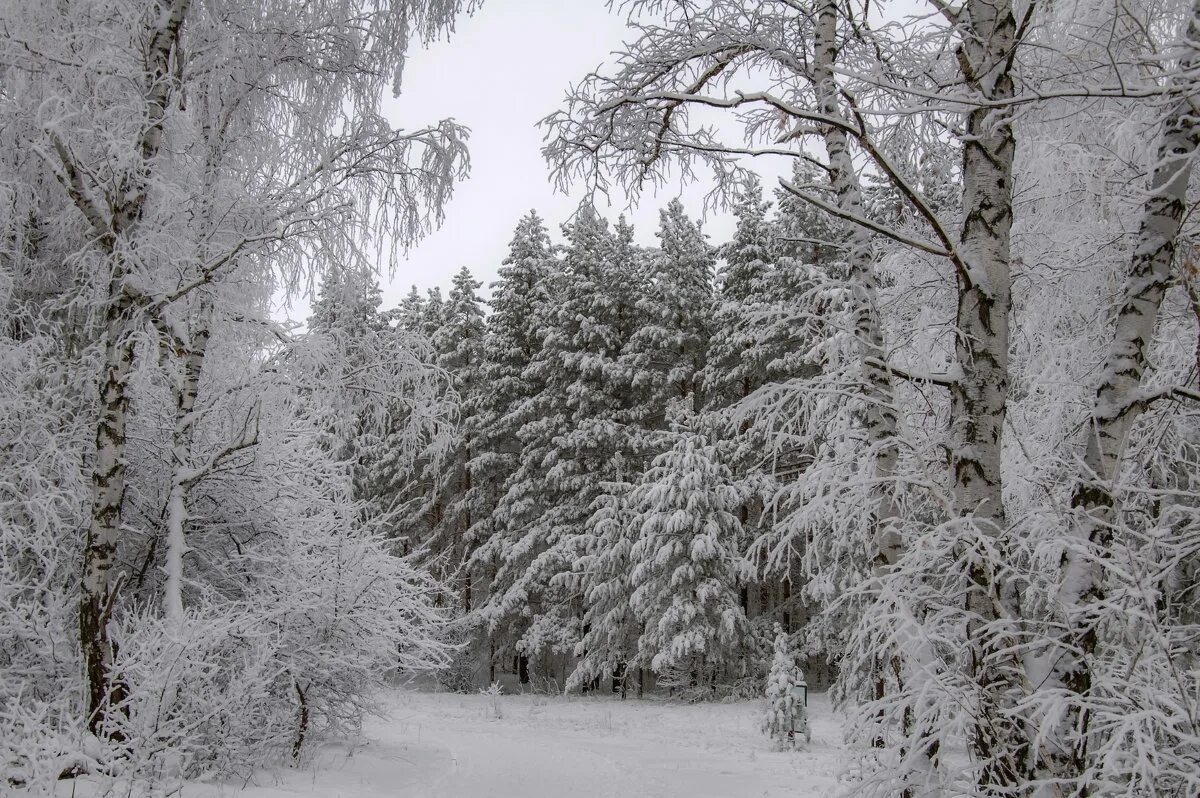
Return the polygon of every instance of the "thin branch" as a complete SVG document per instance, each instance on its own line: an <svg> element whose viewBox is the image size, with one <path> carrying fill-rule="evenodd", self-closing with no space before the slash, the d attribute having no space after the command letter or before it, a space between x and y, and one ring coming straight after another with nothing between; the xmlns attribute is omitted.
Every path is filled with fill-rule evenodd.
<svg viewBox="0 0 1200 798"><path fill-rule="evenodd" d="M896 366L873 357L868 357L863 360L867 364L884 370L888 373L910 382L918 384L930 384L949 389L957 385L958 379L953 373L919 373Z"/></svg>
<svg viewBox="0 0 1200 798"><path fill-rule="evenodd" d="M918 250L941 257L951 257L951 252L935 244L915 238L888 226L842 209L836 205L802 190L786 179L780 178L779 183L787 191L802 200L811 204L832 215L880 234Z"/></svg>

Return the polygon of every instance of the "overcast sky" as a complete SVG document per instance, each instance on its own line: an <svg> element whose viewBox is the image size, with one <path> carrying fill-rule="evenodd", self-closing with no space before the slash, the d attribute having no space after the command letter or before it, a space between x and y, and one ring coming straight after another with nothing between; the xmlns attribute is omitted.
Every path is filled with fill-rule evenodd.
<svg viewBox="0 0 1200 798"><path fill-rule="evenodd" d="M409 54L402 94L388 103L389 116L396 126L410 128L449 116L470 127L471 177L457 187L442 228L417 245L393 276L383 275L384 307L394 306L414 283L423 291L435 285L447 291L452 275L464 264L486 285L494 280L517 220L533 207L544 217L555 239L560 239L558 225L574 212L579 198L556 193L548 179L548 170L540 152L542 133L535 123L558 108L569 85L600 65L630 35L619 13L609 12L606 0L489 0L475 15L461 18L451 39ZM678 193L695 216L702 212L702 187L682 191L677 186L643 200L641 207L628 213L641 243L654 243L659 208ZM718 241L733 228L729 217L712 218L705 224L712 241ZM296 319L307 315L307 302L299 301L283 311ZM607 214L613 219L625 209L623 200Z"/></svg>
<svg viewBox="0 0 1200 798"><path fill-rule="evenodd" d="M394 307L414 284L423 292L436 285L447 291L453 274L464 264L484 283L483 295L487 296L518 219L535 208L546 222L553 239L562 241L559 226L577 209L580 193L569 196L553 190L541 151L543 133L536 123L562 106L567 89L589 72L613 61L611 54L634 35L619 11L610 11L607 0L485 0L480 12L459 18L454 36L409 54L402 94L385 104L392 123L401 128L416 128L449 116L470 127L471 176L457 187L442 228L415 246L394 274L381 275L385 307ZM644 194L640 206L629 210L625 198L614 195L612 207L600 209L613 221L623 211L634 224L639 243L654 245L659 210L678 195L691 215L702 218L704 195L709 186L676 184L660 188L657 195ZM709 214L703 226L713 244L727 240L735 225L729 214ZM920 0L897 0L884 8L884 17L897 20L924 8ZM308 302L303 296L278 309L279 315L302 321L308 314ZM756 162L770 193L774 174L785 174L788 166Z"/></svg>

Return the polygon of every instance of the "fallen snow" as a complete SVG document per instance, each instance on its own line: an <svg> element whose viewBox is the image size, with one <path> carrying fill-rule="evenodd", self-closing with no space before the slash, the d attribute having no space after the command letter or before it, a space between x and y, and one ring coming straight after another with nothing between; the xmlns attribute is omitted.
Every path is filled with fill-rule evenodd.
<svg viewBox="0 0 1200 798"><path fill-rule="evenodd" d="M176 793L181 798L470 798L608 798L755 798L762 796L829 798L835 791L841 751L839 726L824 696L812 696L813 742L795 751L776 752L759 730L762 702L686 705L655 699L640 700L590 696L503 695L499 697L397 691L383 696L391 717L369 722L359 743L325 747L308 766L259 776L250 785L189 783Z"/></svg>

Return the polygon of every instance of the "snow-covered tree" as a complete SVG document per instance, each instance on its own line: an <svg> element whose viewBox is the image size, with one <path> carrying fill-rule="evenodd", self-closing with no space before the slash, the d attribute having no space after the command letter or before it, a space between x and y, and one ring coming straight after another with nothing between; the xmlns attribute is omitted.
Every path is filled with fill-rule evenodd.
<svg viewBox="0 0 1200 798"><path fill-rule="evenodd" d="M765 365L757 331L762 321L752 313L752 304L763 294L767 277L775 262L777 245L767 215L771 204L763 200L761 181L753 174L739 191L733 210L737 223L733 239L720 248L726 264L720 275L720 288L712 321L712 337L707 355L705 378L707 405L714 407L725 407L750 394L764 382Z"/></svg>
<svg viewBox="0 0 1200 798"><path fill-rule="evenodd" d="M693 686L706 688L744 669L750 627L738 599L739 584L747 575L747 566L735 546L742 535L736 511L738 500L729 470L719 461L716 447L686 419L673 430L671 447L656 458L628 497L638 535L631 549L630 606L644 627L638 642L638 662L659 672L681 671Z"/></svg>
<svg viewBox="0 0 1200 798"><path fill-rule="evenodd" d="M561 272L553 283L554 299L542 312L541 346L524 373L536 390L529 400L519 433L522 461L508 482L496 515L510 540L497 573L495 603L506 613L518 612L526 625L519 645L528 655L545 651L565 653L575 649L581 624L580 590L572 574L578 539L616 447L619 429L614 422L623 402L616 383L617 359L625 342L616 294L622 283L616 254L618 241L604 219L586 205L563 230L569 242L562 255Z"/></svg>
<svg viewBox="0 0 1200 798"><path fill-rule="evenodd" d="M661 425L664 421L667 404L673 400L687 397L698 411L703 405L703 388L700 383L712 334L714 253L699 225L688 218L681 202L675 198L660 214L660 250L649 257L646 265L649 275L644 294L639 298L638 309L645 323L639 327L626 347L625 366L632 374L632 389L651 409L647 416Z"/></svg>
<svg viewBox="0 0 1200 798"><path fill-rule="evenodd" d="M61 453L89 471L91 487L64 498L65 528L87 530L81 545L55 549L81 560L77 630L81 659L54 677L54 703L76 716L57 715L48 734L80 744L79 727L101 739L100 750L153 758L172 748L211 751L220 735L193 728L185 741L176 730L153 742L137 736L151 701L162 700L164 716L184 718L185 690L149 680L142 655L191 656L186 637L243 616L227 541L247 549L245 534L272 536L272 525L296 507L291 496L263 506L257 523L229 519L248 485L275 479L251 467L268 447L264 406L280 383L283 359L302 357L293 339L269 320L271 292L304 288L331 265L361 272L365 251L389 259L436 223L455 183L466 170L463 130L448 120L421 130L395 131L380 115L381 93L410 43L447 31L460 4L333 0L298 14L290 3L223 4L204 1L116 2L97 5L3 4L8 87L0 98L6 133L4 185L16 187L5 245L25 261L4 260L17 309L19 339L63 342L37 356L60 362L87 399L73 416L92 428ZM346 483L312 495L326 513L356 511ZM343 697L349 714L360 693L342 684L318 700L333 713ZM236 666L225 659L210 667L214 682L236 694ZM365 42L344 34L348 18L374 20ZM291 716L295 693L289 688L263 698ZM325 468L316 454L288 462L302 476ZM23 601L43 604L34 568ZM322 536L335 527L315 522L296 532ZM156 644L156 612L142 609L161 606L166 623ZM45 262L47 277L26 278L27 267ZM248 745L243 765L266 750ZM303 357L333 361L327 349ZM270 645L255 650L276 664ZM300 579L286 581L286 590L300 590ZM34 312L33 302L44 303L49 315Z"/></svg>
<svg viewBox="0 0 1200 798"><path fill-rule="evenodd" d="M765 734L782 750L793 743L793 731L796 727L797 715L797 700L792 690L803 680L790 639L780 626L776 625L773 656L765 690L767 705L762 727Z"/></svg>
<svg viewBox="0 0 1200 798"><path fill-rule="evenodd" d="M489 594L477 612L494 644L506 654L521 636L521 629L501 622L506 612L517 610L498 603L503 597L504 574L498 571L520 532L507 524L499 509L508 485L521 464L522 442L518 434L530 416L539 385L528 370L542 346L542 324L551 302L551 275L557 267L546 227L534 210L519 221L489 303L492 307L485 340L483 375L487 390L481 398L479 421L481 445L469 464L473 483L481 494L478 501L490 511L474 519L467 536L473 549L469 563L489 578Z"/></svg>
<svg viewBox="0 0 1200 798"><path fill-rule="evenodd" d="M568 688L582 687L609 676L617 683L623 696L631 673L629 665L637 661L638 641L643 626L630 605L631 575L634 565L631 553L639 535L635 524L637 517L629 503L632 486L623 472L627 467L624 457L618 452L614 457L620 481L602 483L578 548L581 553L574 566L582 575L584 612L582 637L575 651L580 658L567 683Z"/></svg>
<svg viewBox="0 0 1200 798"><path fill-rule="evenodd" d="M1191 779L1167 717L1181 717L1178 688L1120 681L1100 663L1128 660L1128 573L1153 571L1155 522L1139 510L1149 466L1129 449L1141 412L1165 412L1160 429L1188 427L1187 413L1149 396L1189 397L1191 379L1175 370L1175 350L1151 369L1149 332L1172 319L1164 282L1183 229L1176 215L1195 157L1190 116L1178 112L1194 91L1195 8L1186 3L1045 7L987 0L931 4L936 20L877 21L867 9L828 2L746 5L713 1L627 4L639 34L612 69L591 74L570 93L566 111L551 118L547 154L563 178L603 188L614 179L634 192L671 174L707 166L726 197L741 183L748 159L771 155L819 165L820 180L782 180L779 187L835 223L836 241L816 236L821 269L795 309L805 357L823 373L760 389L752 415L770 415L788 431L777 440L812 457L777 504L781 524L764 543L782 563L801 557L810 578L806 589L843 622L842 690L857 702L851 734L862 748L861 791L884 795L966 791L989 796L1033 792L1178 790ZM1136 747L1163 767L1134 766L1115 778L1121 745ZM946 767L941 751L965 748L970 768ZM1170 611L1154 610L1161 629L1175 628ZM1134 140L1162 142L1154 152L1127 147ZM1160 709L1130 722L1147 699ZM726 111L731 125L711 124L711 114ZM1130 241L1125 264L1109 259Z"/></svg>
<svg viewBox="0 0 1200 798"><path fill-rule="evenodd" d="M468 534L478 519L486 518L491 511L484 491L476 489L470 465L483 443L481 410L486 390L484 379L484 351L486 330L483 303L476 293L481 285L465 266L454 277L445 310L445 321L434 337L438 366L446 372L454 393L456 412L454 440L449 453L439 464L439 480L436 489L444 506L434 533L434 556L444 556L446 569L453 574L463 568L467 556ZM467 569L457 576L461 585L463 610L470 609L471 571Z"/></svg>

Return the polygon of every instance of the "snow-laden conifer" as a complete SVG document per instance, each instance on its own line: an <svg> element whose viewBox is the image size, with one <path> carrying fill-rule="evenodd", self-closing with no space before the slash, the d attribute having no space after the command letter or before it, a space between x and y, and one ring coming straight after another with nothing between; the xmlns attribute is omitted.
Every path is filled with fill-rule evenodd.
<svg viewBox="0 0 1200 798"><path fill-rule="evenodd" d="M470 530L478 519L485 517L491 512L486 493L478 488L471 472L471 462L482 447L481 410L485 389L483 378L486 327L482 300L475 294L481 285L464 265L455 276L446 302L444 323L435 333L433 341L437 365L446 372L455 409L453 439L446 456L438 465L437 481L434 487L444 505L434 527L431 554L442 566L447 574L453 574L459 587L459 600L464 610L470 609L472 580L469 569L464 567L468 552Z"/></svg>
<svg viewBox="0 0 1200 798"><path fill-rule="evenodd" d="M638 537L637 518L630 504L632 486L623 472L629 467L619 452L615 457L619 481L603 482L578 547L581 554L574 566L582 575L584 614L584 632L575 652L580 659L568 682L568 687L578 687L609 677L618 680L622 696L638 653L637 645L642 626L630 605L632 552Z"/></svg>
<svg viewBox="0 0 1200 798"><path fill-rule="evenodd" d="M747 567L735 545L742 535L736 511L738 500L728 468L719 461L717 450L693 419L683 418L670 433L671 447L657 457L629 496L638 537L631 550L632 561L630 606L644 627L638 642L638 662L659 672L676 671L683 673L690 687L711 688L718 680L742 673L750 627L738 600L739 583L747 576Z"/></svg>
<svg viewBox="0 0 1200 798"><path fill-rule="evenodd" d="M700 383L712 332L714 252L698 224L688 217L681 202L675 198L660 212L659 249L647 259L648 277L644 293L638 300L638 309L645 322L633 335L626 348L625 364L630 373L634 395L649 405L647 416L661 424L669 401L687 397L697 411L702 405L702 387Z"/></svg>
<svg viewBox="0 0 1200 798"><path fill-rule="evenodd" d="M799 702L792 689L804 680L796 661L796 655L789 637L780 626L776 624L772 659L766 685L766 710L762 725L763 731L780 749L794 745L793 732L797 727Z"/></svg>
<svg viewBox="0 0 1200 798"><path fill-rule="evenodd" d="M533 417L535 400L542 385L529 368L541 350L546 316L551 310L552 275L558 267L544 223L534 210L520 219L510 243L509 252L499 270L499 280L494 283L484 349L485 361L483 375L487 390L481 398L480 419L481 450L473 455L469 468L490 512L474 520L468 534L474 548L470 558L471 568L477 568L488 582L488 595L476 611L498 653L511 655L527 624L523 598L508 596L516 574L506 564L520 541L524 531L509 515L522 511L508 500L510 488L524 462L522 429Z"/></svg>

